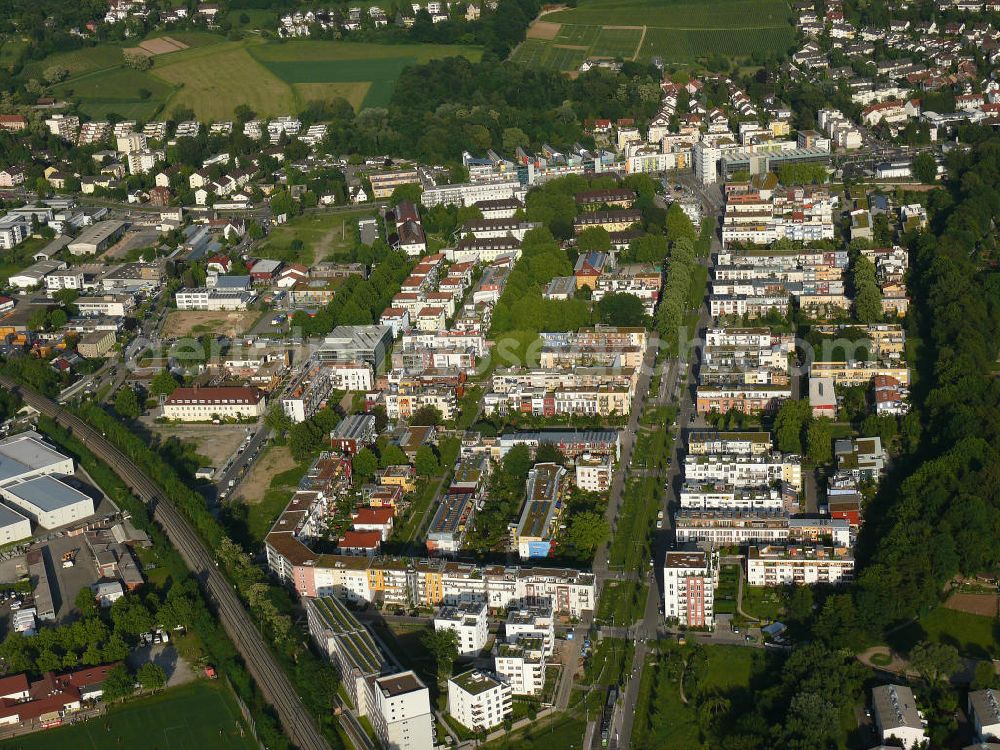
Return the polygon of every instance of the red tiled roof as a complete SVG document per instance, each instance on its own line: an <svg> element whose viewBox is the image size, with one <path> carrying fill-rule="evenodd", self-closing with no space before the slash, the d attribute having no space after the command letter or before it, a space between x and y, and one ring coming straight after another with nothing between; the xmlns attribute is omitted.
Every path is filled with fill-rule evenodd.
<svg viewBox="0 0 1000 750"><path fill-rule="evenodd" d="M339 548L377 549L381 542L381 534L377 531L357 531L351 530L346 532L339 540Z"/></svg>
<svg viewBox="0 0 1000 750"><path fill-rule="evenodd" d="M353 516L353 521L355 525L386 525L391 521L394 515L394 510L390 507L364 507L358 509Z"/></svg>
<svg viewBox="0 0 1000 750"><path fill-rule="evenodd" d="M256 404L265 396L259 389L242 387L178 387L165 401L169 404L184 402L205 403L245 403Z"/></svg>

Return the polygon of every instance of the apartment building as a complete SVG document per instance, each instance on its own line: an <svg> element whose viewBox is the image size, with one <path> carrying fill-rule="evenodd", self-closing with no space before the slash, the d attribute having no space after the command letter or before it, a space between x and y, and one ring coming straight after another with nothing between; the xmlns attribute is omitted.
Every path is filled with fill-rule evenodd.
<svg viewBox="0 0 1000 750"><path fill-rule="evenodd" d="M426 750L435 746L434 721L428 689L412 670L369 680L368 700L369 704L367 714L378 738L383 747L395 750Z"/></svg>
<svg viewBox="0 0 1000 750"><path fill-rule="evenodd" d="M682 508L675 512L674 518L676 539L678 543L703 542L714 548L750 544L778 544L787 542L789 538L789 516L784 510L720 508Z"/></svg>
<svg viewBox="0 0 1000 750"><path fill-rule="evenodd" d="M676 621L683 626L693 628L712 628L714 624L714 592L718 582L718 559L711 553L703 551L668 551L665 558L663 573L664 577L664 614L667 619Z"/></svg>
<svg viewBox="0 0 1000 750"><path fill-rule="evenodd" d="M477 496L467 491L449 491L442 496L427 531L426 546L429 555L454 555L462 549L467 531L471 528L475 515L477 504Z"/></svg>
<svg viewBox="0 0 1000 750"><path fill-rule="evenodd" d="M772 441L770 433L766 432L738 431L723 431L708 430L704 431L693 431L688 434L688 453L693 455L726 454L758 456L768 453L772 450Z"/></svg>
<svg viewBox="0 0 1000 750"><path fill-rule="evenodd" d="M441 607L434 617L434 627L436 631L449 630L456 633L458 640L458 649L461 656L475 657L484 649L489 636L489 626L486 602L476 601L466 601L454 606Z"/></svg>
<svg viewBox="0 0 1000 750"><path fill-rule="evenodd" d="M336 597L305 598L307 620L310 634L319 649L333 663L341 677L341 682L354 708L363 714L366 710L367 698L367 681L381 674L387 665L387 661L377 646L369 630L359 622L352 612Z"/></svg>
<svg viewBox="0 0 1000 750"><path fill-rule="evenodd" d="M796 492L785 493L778 489L765 487L742 489L722 483L712 483L704 484L693 481L686 481L682 486L679 496L680 507L686 509L708 509L713 508L737 510L763 510L776 511L783 508L787 509L793 502L796 507L799 500Z"/></svg>
<svg viewBox="0 0 1000 750"><path fill-rule="evenodd" d="M547 604L517 606L509 609L504 628L505 639L512 643L524 638L540 639L542 643L542 653L547 657L554 655L555 647L555 639L554 620L552 608Z"/></svg>
<svg viewBox="0 0 1000 750"><path fill-rule="evenodd" d="M831 379L835 385L844 386L868 386L876 376L889 377L893 378L907 388L910 383L909 371L908 367L886 363L854 361L846 362L824 361L814 361L810 367L810 377L827 378Z"/></svg>
<svg viewBox="0 0 1000 750"><path fill-rule="evenodd" d="M684 474L686 481L697 483L719 483L741 488L751 488L764 487L783 482L791 486L798 493L802 488L801 459L797 456L775 452L759 456L748 456L721 454L701 456L695 455L686 455L684 463Z"/></svg>
<svg viewBox="0 0 1000 750"><path fill-rule="evenodd" d="M566 490L564 478L568 471L563 467L554 463L537 464L529 471L526 489L526 499L518 522L510 527L512 549L516 550L521 560L548 556L550 551L553 539L558 529L558 519L561 513L562 500Z"/></svg>
<svg viewBox="0 0 1000 750"><path fill-rule="evenodd" d="M575 462L575 482L580 489L591 492L604 492L609 490L612 481L614 469L614 461L611 455L595 456L585 454L578 457Z"/></svg>
<svg viewBox="0 0 1000 750"><path fill-rule="evenodd" d="M448 712L457 721L471 731L488 730L503 724L504 719L512 713L512 689L510 684L497 676L478 669L473 669L448 679Z"/></svg>
<svg viewBox="0 0 1000 750"><path fill-rule="evenodd" d="M791 398L792 393L790 385L751 384L753 385L734 384L725 386L713 385L699 385L697 389L696 409L699 414L724 413L731 411L738 411L745 414L768 413L776 411L782 402Z"/></svg>
<svg viewBox="0 0 1000 750"><path fill-rule="evenodd" d="M750 546L747 556L747 583L756 586L809 585L819 583L833 584L853 581L855 562L849 548L794 544L786 546Z"/></svg>
<svg viewBox="0 0 1000 750"><path fill-rule="evenodd" d="M512 693L516 695L538 695L544 690L546 659L544 655L544 646L541 638L518 637L515 643L502 643L495 648L494 669L501 678L510 685Z"/></svg>
<svg viewBox="0 0 1000 750"><path fill-rule="evenodd" d="M165 401L163 407L163 418L183 421L208 421L216 419L255 419L263 416L266 411L266 398L262 391L252 388L223 386L219 387L178 387Z"/></svg>

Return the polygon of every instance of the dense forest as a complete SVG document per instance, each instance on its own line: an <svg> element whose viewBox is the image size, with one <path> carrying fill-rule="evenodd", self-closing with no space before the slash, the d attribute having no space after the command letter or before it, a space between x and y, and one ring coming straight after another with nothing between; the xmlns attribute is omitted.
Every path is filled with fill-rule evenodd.
<svg viewBox="0 0 1000 750"><path fill-rule="evenodd" d="M435 163L459 161L464 150L480 155L491 148L510 156L518 146L537 147L546 142L563 147L576 143L593 144L586 136L584 124L588 119L629 117L648 120L656 111L660 103L659 73L652 67L627 62L620 73L595 69L572 80L556 72L525 67L486 53L478 64L456 56L408 68L401 74L388 109L367 109L355 115L348 107L335 107L326 145L331 153L392 153Z"/></svg>

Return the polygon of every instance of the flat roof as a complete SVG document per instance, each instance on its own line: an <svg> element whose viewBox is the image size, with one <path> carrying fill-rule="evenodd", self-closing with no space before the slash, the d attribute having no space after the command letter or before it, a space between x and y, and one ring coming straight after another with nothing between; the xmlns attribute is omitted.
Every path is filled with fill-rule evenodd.
<svg viewBox="0 0 1000 750"><path fill-rule="evenodd" d="M57 464L65 462L68 458L41 440L37 432L26 432L7 438L0 442L0 482L23 474L28 471L39 470L50 468Z"/></svg>
<svg viewBox="0 0 1000 750"><path fill-rule="evenodd" d="M28 520L26 517L5 505L0 504L0 528L4 528Z"/></svg>
<svg viewBox="0 0 1000 750"><path fill-rule="evenodd" d="M397 674L379 678L375 681L385 697L394 697L426 688L412 670Z"/></svg>
<svg viewBox="0 0 1000 750"><path fill-rule="evenodd" d="M92 502L91 497L48 475L7 486L3 490L45 512L58 510L82 502Z"/></svg>
<svg viewBox="0 0 1000 750"><path fill-rule="evenodd" d="M499 686L503 683L486 672L476 669L451 677L449 682L452 682L466 692L473 695L477 695Z"/></svg>

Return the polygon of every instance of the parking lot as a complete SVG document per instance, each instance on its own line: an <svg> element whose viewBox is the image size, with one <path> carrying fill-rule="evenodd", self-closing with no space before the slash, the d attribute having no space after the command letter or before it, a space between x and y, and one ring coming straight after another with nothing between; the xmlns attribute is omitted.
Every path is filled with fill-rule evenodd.
<svg viewBox="0 0 1000 750"><path fill-rule="evenodd" d="M57 623L61 624L70 620L76 598L80 590L93 584L98 578L95 562L81 534L73 537L65 536L52 539L44 549L43 554L51 588ZM65 568L62 566L63 554L75 552L74 565Z"/></svg>

